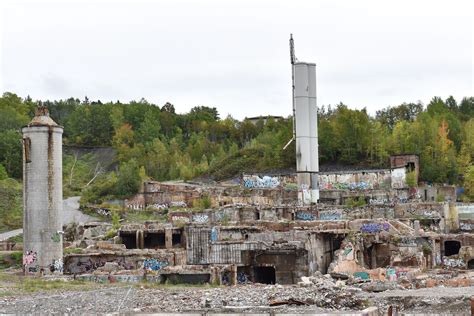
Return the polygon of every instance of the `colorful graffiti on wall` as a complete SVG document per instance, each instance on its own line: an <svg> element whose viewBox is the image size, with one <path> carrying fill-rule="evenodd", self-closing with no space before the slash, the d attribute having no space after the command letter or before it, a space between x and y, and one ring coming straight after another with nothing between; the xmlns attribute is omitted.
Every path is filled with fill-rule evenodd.
<svg viewBox="0 0 474 316"><path fill-rule="evenodd" d="M342 216L342 211L338 210L329 210L327 211L321 211L319 214L319 219L322 220L341 220Z"/></svg>
<svg viewBox="0 0 474 316"><path fill-rule="evenodd" d="M366 223L361 226L360 230L365 233L377 233L383 231L388 231L390 227L391 226L387 223Z"/></svg>
<svg viewBox="0 0 474 316"><path fill-rule="evenodd" d="M152 258L150 259L145 259L143 263L143 267L145 270L152 271L156 271L168 266L169 264L169 262L165 261L160 261L156 259Z"/></svg>
<svg viewBox="0 0 474 316"><path fill-rule="evenodd" d="M58 259L53 261L53 262L50 266L50 271L53 272L58 272L62 273L63 271L63 259L61 258Z"/></svg>
<svg viewBox="0 0 474 316"><path fill-rule="evenodd" d="M194 214L192 218L192 221L198 223L207 223L209 220L209 216L206 214Z"/></svg>
<svg viewBox="0 0 474 316"><path fill-rule="evenodd" d="M298 220L309 221L315 220L315 216L312 214L308 212L306 212L298 211L296 215L296 219Z"/></svg>
<svg viewBox="0 0 474 316"><path fill-rule="evenodd" d="M29 250L28 252L27 250L23 257L23 266L31 265L31 264L35 263L37 258L37 254L35 251Z"/></svg>
<svg viewBox="0 0 474 316"><path fill-rule="evenodd" d="M246 188L252 189L257 188L275 188L279 186L280 185L280 181L278 177L263 176L261 179L259 176L255 175L248 176L244 175L243 178L243 186Z"/></svg>

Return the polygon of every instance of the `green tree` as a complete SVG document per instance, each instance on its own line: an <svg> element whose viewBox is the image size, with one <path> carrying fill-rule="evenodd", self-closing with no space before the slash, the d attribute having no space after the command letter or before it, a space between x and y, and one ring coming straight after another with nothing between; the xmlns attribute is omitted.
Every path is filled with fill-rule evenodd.
<svg viewBox="0 0 474 316"><path fill-rule="evenodd" d="M0 162L5 168L8 174L14 178L22 178L22 154L21 135L19 131L15 130L8 130L0 133Z"/></svg>
<svg viewBox="0 0 474 316"><path fill-rule="evenodd" d="M139 190L141 185L140 168L136 160L133 159L127 162L123 162L120 166L118 174L116 191L118 195L123 196L130 196L137 193Z"/></svg>

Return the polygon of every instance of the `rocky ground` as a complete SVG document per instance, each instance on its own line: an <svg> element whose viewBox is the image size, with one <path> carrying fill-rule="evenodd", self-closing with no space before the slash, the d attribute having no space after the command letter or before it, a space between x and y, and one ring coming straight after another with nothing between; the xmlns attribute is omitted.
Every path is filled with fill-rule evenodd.
<svg viewBox="0 0 474 316"><path fill-rule="evenodd" d="M378 293L370 293L354 287L334 286L329 282L316 281L306 285L272 285L250 284L231 287L225 286L218 287L200 286L160 286L145 284L97 284L85 283L84 288L43 290L40 285L38 290L31 293L19 292L13 295L7 291L0 293L0 314L20 314L37 313L46 314L133 313L207 311L230 312L261 312L265 311L284 312L322 312L359 311L369 306L377 306L385 313L391 304L400 311L415 313L449 313L455 315L470 315L470 297L474 295L474 287L446 288L442 287L413 290L389 290Z"/></svg>

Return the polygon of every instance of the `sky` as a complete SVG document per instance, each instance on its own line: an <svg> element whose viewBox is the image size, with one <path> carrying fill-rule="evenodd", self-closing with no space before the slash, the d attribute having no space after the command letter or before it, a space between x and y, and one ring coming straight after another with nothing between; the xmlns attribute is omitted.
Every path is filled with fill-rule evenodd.
<svg viewBox="0 0 474 316"><path fill-rule="evenodd" d="M195 1L172 0L152 1L114 1L110 0L80 1L18 1L0 0L0 92L13 92L22 97L29 95L36 100L75 98L93 100L126 102L143 98L150 102L161 106L167 102L174 104L177 112L183 113L201 105L217 108L222 118L229 114L238 119L268 114L286 116L291 115L291 69L288 43L290 32L294 35L296 56L299 60L317 63L317 105L335 105L342 102L352 108L361 109L365 107L372 114L385 107L420 101L426 105L434 95L445 99L451 94L459 101L466 96L474 96L474 7L469 0L439 1L435 0L359 1L314 0L310 1L245 0Z"/></svg>

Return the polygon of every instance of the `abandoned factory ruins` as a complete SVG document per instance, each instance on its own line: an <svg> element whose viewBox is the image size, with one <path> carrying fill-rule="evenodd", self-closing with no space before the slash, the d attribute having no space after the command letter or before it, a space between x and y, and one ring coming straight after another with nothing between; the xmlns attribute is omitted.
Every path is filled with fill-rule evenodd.
<svg viewBox="0 0 474 316"><path fill-rule="evenodd" d="M23 129L24 167L24 270L26 274L68 274L80 279L102 282L113 280L118 282L203 283L234 285L244 283L292 284L308 282L306 276L327 275L345 282L374 282L396 284L406 288L443 286L469 286L471 281L469 269L474 269L474 204L457 203L455 187L417 182L422 166L417 155L403 154L391 156L388 169L369 170L319 171L315 79L315 65L296 61L292 47L292 59L295 130L293 140L296 144L297 172L257 174L242 173L223 182L197 181L144 182L140 193L125 200L107 201L108 205L120 206L128 212L153 212L160 220L122 223L112 228L112 211L102 205L85 205L104 221L70 224L62 227L60 214L62 210L62 128L53 122L45 108L39 108L33 121Z"/></svg>

